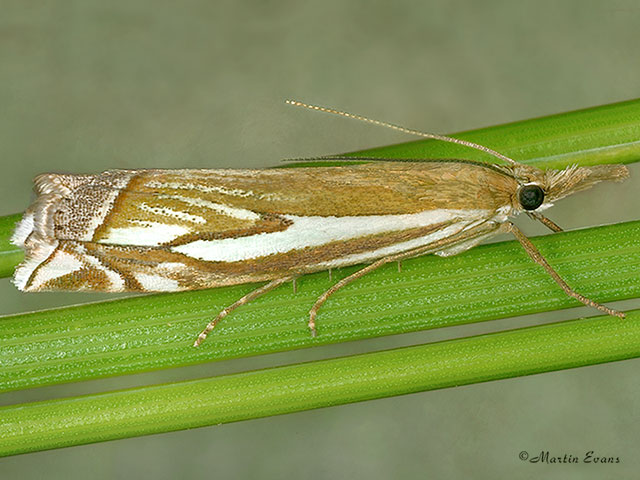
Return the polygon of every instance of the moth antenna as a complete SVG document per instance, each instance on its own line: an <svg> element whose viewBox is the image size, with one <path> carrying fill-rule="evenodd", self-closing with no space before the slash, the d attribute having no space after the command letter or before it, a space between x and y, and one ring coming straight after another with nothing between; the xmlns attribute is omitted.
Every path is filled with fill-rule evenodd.
<svg viewBox="0 0 640 480"><path fill-rule="evenodd" d="M294 100L286 100L285 103L295 106L302 107L309 109L341 116L388 128L405 133L446 142L458 144L484 152L515 166L520 164L514 160L494 150L482 145L472 142L443 135L419 131L393 124L338 110L331 108L308 104Z"/></svg>
<svg viewBox="0 0 640 480"><path fill-rule="evenodd" d="M316 162L336 160L345 161L375 161L390 162L394 161L403 162L418 161L422 159L410 159L402 158L394 159L379 157L350 156L350 155L324 155L326 156L308 157L294 157L281 159L282 162Z"/></svg>

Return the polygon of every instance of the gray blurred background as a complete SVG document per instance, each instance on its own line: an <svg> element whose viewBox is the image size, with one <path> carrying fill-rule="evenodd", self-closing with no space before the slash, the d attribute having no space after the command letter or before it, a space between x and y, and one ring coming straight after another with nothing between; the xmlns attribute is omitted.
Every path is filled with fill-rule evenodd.
<svg viewBox="0 0 640 480"><path fill-rule="evenodd" d="M640 4L634 0L416 1L148 1L138 0L0 1L0 143L2 215L22 211L31 199L31 177L42 172L98 172L108 168L257 167L276 165L281 158L330 154L410 140L398 133L285 106L286 97L329 105L418 129L447 133L640 97ZM628 478L638 473L638 360L406 396L247 422L0 459L0 478L369 478ZM369 350L431 341L573 317L583 310L556 313L288 353L0 396L3 404L205 376ZM566 228L637 219L640 169L632 165L632 180L620 185L606 185L561 202L550 216ZM0 281L3 314L106 298L101 296L18 293L7 279ZM622 459L618 465L533 465L517 458L520 451L581 455L588 451ZM524 218L519 223L529 234L543 233ZM626 309L639 303L627 302L617 305Z"/></svg>

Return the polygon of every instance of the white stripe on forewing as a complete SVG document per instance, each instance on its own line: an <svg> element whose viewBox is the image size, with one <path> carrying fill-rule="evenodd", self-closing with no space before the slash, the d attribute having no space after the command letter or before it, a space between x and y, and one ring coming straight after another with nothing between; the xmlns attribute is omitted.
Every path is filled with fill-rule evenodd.
<svg viewBox="0 0 640 480"><path fill-rule="evenodd" d="M355 254L346 255L327 262L322 262L318 266L325 269L351 265L381 258L395 254L409 251L436 242L474 226L478 222L460 221L432 233L428 235L367 252Z"/></svg>
<svg viewBox="0 0 640 480"><path fill-rule="evenodd" d="M140 272L134 272L133 274L136 279L146 291L175 291L179 290L179 284L177 280L160 275L152 274L148 274Z"/></svg>
<svg viewBox="0 0 640 480"><path fill-rule="evenodd" d="M100 239L98 243L105 244L129 245L142 246L157 246L163 243L169 242L185 234L192 232L192 229L179 225L175 225L157 222L134 221L142 226L115 228L110 228L105 232L105 236Z"/></svg>
<svg viewBox="0 0 640 480"><path fill-rule="evenodd" d="M141 210L155 215L172 217L180 221L202 224L206 223L206 219L201 216L189 214L189 213L177 210L164 206L152 206L145 203L142 203L137 206Z"/></svg>
<svg viewBox="0 0 640 480"><path fill-rule="evenodd" d="M98 243L109 244L147 246L157 246L171 241L188 233L197 233L198 226L172 224L142 220L130 220L130 222L140 226L118 227L113 227L106 230L104 237L100 239ZM260 219L259 215L249 210L231 207L199 199L184 197L171 197L188 204L209 208L220 214L244 220L256 221ZM188 224L195 223L201 224L207 221L202 217L165 207L154 207L142 203L139 208L148 212L161 215L171 216Z"/></svg>
<svg viewBox="0 0 640 480"><path fill-rule="evenodd" d="M167 196L169 198L183 202L198 207L208 208L217 213L239 219L256 221L260 219L260 215L250 210L235 207L231 207L223 204L213 202L199 198L178 196Z"/></svg>
<svg viewBox="0 0 640 480"><path fill-rule="evenodd" d="M474 220L485 219L491 213L487 210L469 210L437 209L414 214L343 217L323 217L315 216L303 217L283 214L284 219L292 220L292 224L284 231L265 233L244 237L213 240L199 240L171 248L172 251L205 261L235 262L312 247L320 246L331 242L348 240L365 236L426 226L449 221L459 221L458 230ZM439 234L443 229L433 234Z"/></svg>
<svg viewBox="0 0 640 480"><path fill-rule="evenodd" d="M36 270L35 277L30 281L29 289L37 290L43 286L47 282L81 269L84 265L76 256L60 250L58 250L46 263Z"/></svg>
<svg viewBox="0 0 640 480"><path fill-rule="evenodd" d="M411 250L419 247L424 246L446 237L460 232L464 227L468 226L469 222L458 222L442 229L436 231L428 235L367 252L343 256L330 261L318 265L323 268L333 268L361 263L369 260L381 258L390 255Z"/></svg>

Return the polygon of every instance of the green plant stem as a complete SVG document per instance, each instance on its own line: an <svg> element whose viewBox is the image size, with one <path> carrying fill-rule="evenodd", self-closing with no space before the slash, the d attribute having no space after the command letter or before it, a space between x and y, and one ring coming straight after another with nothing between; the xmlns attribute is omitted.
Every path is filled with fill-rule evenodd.
<svg viewBox="0 0 640 480"><path fill-rule="evenodd" d="M191 346L198 333L215 313L255 287L247 285L194 292L154 295L3 317L0 322L0 391L138 372L345 341L481 321L581 305L565 295L541 267L531 261L516 241L479 246L458 256L447 258L427 256L404 262L400 274L395 265L389 265L364 277L333 296L322 309L318 317L318 338L311 338L306 325L309 309L315 299L339 278L354 272L353 268L336 271L332 282L326 272L302 277L296 295L288 284L237 310L223 321L199 349ZM534 242L567 282L586 296L602 302L638 297L640 290L640 221L556 234L535 238Z"/></svg>
<svg viewBox="0 0 640 480"><path fill-rule="evenodd" d="M640 160L640 99L628 101L484 128L452 135L487 146L518 161L542 168L562 168L575 163L583 166L607 163L631 163ZM484 153L454 144L431 140L419 140L412 142L387 146L356 152L350 155L384 158L462 158L495 162L500 161Z"/></svg>
<svg viewBox="0 0 640 480"><path fill-rule="evenodd" d="M0 409L0 455L8 455L231 422L405 394L632 358L640 356L640 311L629 312L626 321L606 316L503 332L430 344L205 379L5 407Z"/></svg>

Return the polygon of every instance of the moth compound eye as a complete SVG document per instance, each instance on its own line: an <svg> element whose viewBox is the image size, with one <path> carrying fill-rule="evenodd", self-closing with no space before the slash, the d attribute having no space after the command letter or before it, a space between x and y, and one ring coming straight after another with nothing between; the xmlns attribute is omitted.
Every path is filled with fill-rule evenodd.
<svg viewBox="0 0 640 480"><path fill-rule="evenodd" d="M537 185L531 184L533 185L525 185L520 188L518 192L518 200L521 206L526 210L535 210L543 203L544 199L544 192L541 187Z"/></svg>

